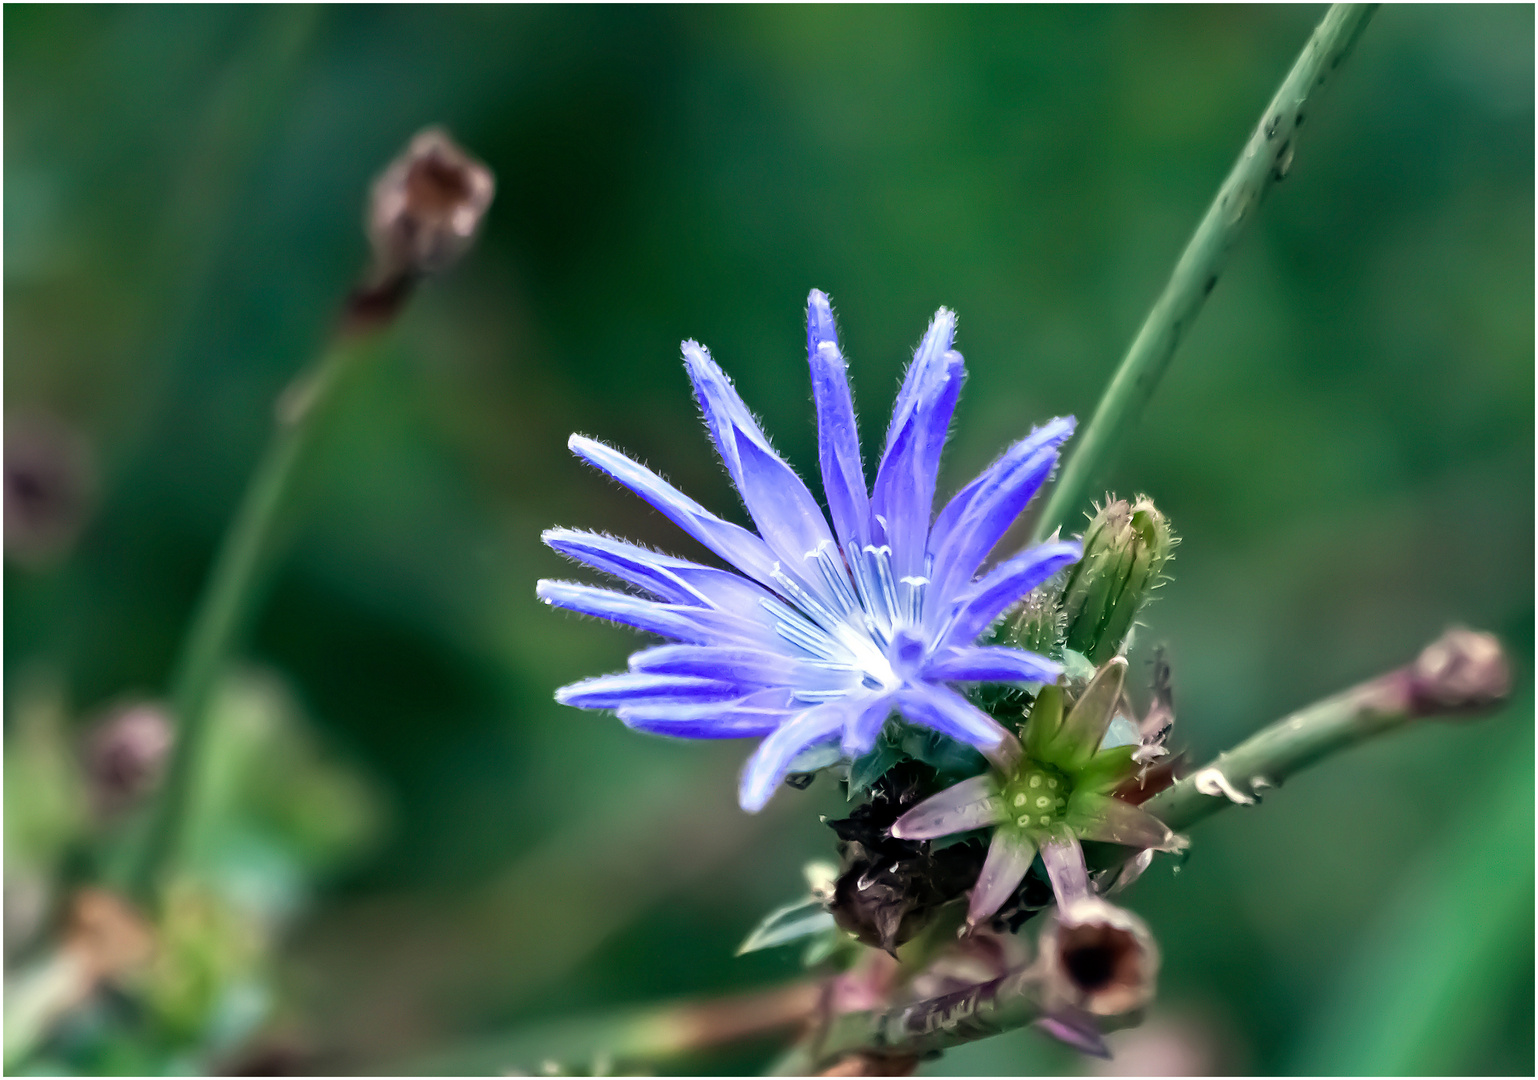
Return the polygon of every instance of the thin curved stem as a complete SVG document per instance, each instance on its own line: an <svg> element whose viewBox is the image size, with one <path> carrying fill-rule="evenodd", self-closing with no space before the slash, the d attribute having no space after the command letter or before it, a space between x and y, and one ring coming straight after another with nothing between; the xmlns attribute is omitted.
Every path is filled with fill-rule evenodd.
<svg viewBox="0 0 1538 1080"><path fill-rule="evenodd" d="M176 738L166 775L152 804L141 840L130 852L123 879L129 894L142 901L151 900L168 866L175 859L194 785L212 697L223 669L254 614L262 592L261 585L272 560L275 532L316 432L338 398L341 386L378 342L378 332L341 332L310 371L293 384L278 403L276 429L222 542L181 649L172 680L169 705L176 722Z"/></svg>
<svg viewBox="0 0 1538 1080"><path fill-rule="evenodd" d="M1080 431L1067 462L1034 529L1035 543L1070 522L1070 516L1082 506L1151 397L1175 353L1219 279L1232 252L1271 185L1288 174L1296 147L1296 130L1305 122L1306 105L1350 52L1377 4L1335 4L1329 9L1261 117L1239 157L1186 246L1165 287L1146 318L1100 400L1090 422Z"/></svg>

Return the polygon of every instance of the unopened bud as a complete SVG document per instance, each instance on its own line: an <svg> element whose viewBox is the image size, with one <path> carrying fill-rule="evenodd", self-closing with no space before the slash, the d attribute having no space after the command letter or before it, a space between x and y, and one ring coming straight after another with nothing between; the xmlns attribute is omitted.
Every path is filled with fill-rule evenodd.
<svg viewBox="0 0 1538 1080"><path fill-rule="evenodd" d="M1010 646L1054 658L1060 657L1067 620L1052 589L1039 589L1029 594L1012 613L1005 624L1004 638Z"/></svg>
<svg viewBox="0 0 1538 1080"><path fill-rule="evenodd" d="M1408 670L1412 708L1420 716L1465 717L1487 711L1507 700L1511 688L1511 673L1509 661L1500 642L1494 635L1454 626L1424 649Z"/></svg>
<svg viewBox="0 0 1538 1080"><path fill-rule="evenodd" d="M1073 569L1063 592L1062 605L1067 618L1066 647L1083 654L1097 666L1117 654L1131 629L1134 619L1150 597L1177 541L1166 519L1145 495L1132 502L1112 499L1094 515L1084 535L1084 557Z"/></svg>
<svg viewBox="0 0 1538 1080"><path fill-rule="evenodd" d="M1098 898L1089 897L1070 904L1041 932L1040 959L1049 1009L1064 1006L1098 1016L1121 1016L1141 1008L1154 997L1160 956L1150 931L1138 916Z"/></svg>
<svg viewBox="0 0 1538 1080"><path fill-rule="evenodd" d="M119 710L100 722L88 738L85 754L86 769L96 810L99 816L112 816L131 806L159 783L174 737L173 726L167 714L157 705L145 703Z"/></svg>
<svg viewBox="0 0 1538 1080"><path fill-rule="evenodd" d="M94 498L96 483L94 461L88 445L78 432L55 418L41 413L7 416L4 435L4 544L6 556L31 567L44 567L68 551L88 517Z"/></svg>
<svg viewBox="0 0 1538 1080"><path fill-rule="evenodd" d="M373 184L366 225L375 260L375 280L380 282L400 277L413 277L442 272L459 259L470 247L494 195L494 178L490 170L459 147L442 128L430 127L418 133L400 156L392 162Z"/></svg>

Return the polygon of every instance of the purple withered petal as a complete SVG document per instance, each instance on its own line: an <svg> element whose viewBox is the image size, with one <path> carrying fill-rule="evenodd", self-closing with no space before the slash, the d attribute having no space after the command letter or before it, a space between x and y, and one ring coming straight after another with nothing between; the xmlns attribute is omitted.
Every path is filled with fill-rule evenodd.
<svg viewBox="0 0 1538 1080"><path fill-rule="evenodd" d="M1069 806L1065 821L1081 839L1119 844L1140 848L1177 851L1185 847L1185 841L1156 817L1139 807L1109 796L1085 793L1075 795Z"/></svg>
<svg viewBox="0 0 1538 1080"><path fill-rule="evenodd" d="M747 763L740 785L739 800L744 810L753 813L761 810L786 775L792 761L801 751L838 733L858 706L847 698L823 703L801 713L764 739Z"/></svg>
<svg viewBox="0 0 1538 1080"><path fill-rule="evenodd" d="M1078 839L1071 834L1065 832L1042 841L1040 853L1060 909L1067 909L1093 896L1082 851Z"/></svg>
<svg viewBox="0 0 1538 1080"><path fill-rule="evenodd" d="M1000 823L1008 817L994 777L986 773L956 784L920 802L899 817L889 830L892 837L911 840L927 840Z"/></svg>
<svg viewBox="0 0 1538 1080"><path fill-rule="evenodd" d="M1018 649L999 646L971 646L947 649L932 659L924 670L925 678L935 681L958 682L1054 682L1061 673L1063 666L1044 657Z"/></svg>
<svg viewBox="0 0 1538 1080"><path fill-rule="evenodd" d="M1034 1021L1034 1025L1054 1039L1082 1053L1107 1060L1111 1059L1112 1053L1101 1034L1086 1021L1065 1014L1053 1014Z"/></svg>
<svg viewBox="0 0 1538 1080"><path fill-rule="evenodd" d="M1028 837L1011 829L995 829L980 875L969 900L967 919L968 925L974 925L992 916L1009 899L1029 871L1036 854L1035 846Z"/></svg>

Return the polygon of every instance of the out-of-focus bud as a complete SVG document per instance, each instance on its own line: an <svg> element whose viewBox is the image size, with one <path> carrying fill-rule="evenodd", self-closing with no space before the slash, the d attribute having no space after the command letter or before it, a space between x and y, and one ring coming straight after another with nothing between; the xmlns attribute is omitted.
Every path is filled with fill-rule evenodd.
<svg viewBox="0 0 1538 1080"><path fill-rule="evenodd" d="M83 959L93 979L113 979L137 968L148 962L154 948L153 931L136 910L116 895L103 889L87 888L77 893L73 900L62 947Z"/></svg>
<svg viewBox="0 0 1538 1080"><path fill-rule="evenodd" d="M1101 1076L1213 1076L1230 1074L1235 1071L1228 1060L1233 1056L1227 1042L1206 1018L1195 1016L1156 1016L1136 1028L1114 1033L1110 1038L1115 1055L1091 1066L1092 1073Z"/></svg>
<svg viewBox="0 0 1538 1080"><path fill-rule="evenodd" d="M90 447L78 432L56 419L38 412L6 417L4 436L4 544L6 556L30 567L44 567L68 551L85 522L95 498L96 473Z"/></svg>
<svg viewBox="0 0 1538 1080"><path fill-rule="evenodd" d="M441 128L432 127L422 130L376 180L372 188L366 224L375 259L373 281L380 282L400 277L415 277L444 271L469 249L495 193L494 175L485 165L469 155Z"/></svg>
<svg viewBox="0 0 1538 1080"><path fill-rule="evenodd" d="M1135 914L1093 896L1072 903L1044 928L1040 940L1040 958L1045 998L1049 1012L1063 1008L1105 1017L1122 1016L1141 1008L1154 997L1160 955L1148 927Z"/></svg>
<svg viewBox="0 0 1538 1080"><path fill-rule="evenodd" d="M1111 498L1093 517L1084 535L1084 557L1072 570L1061 601L1067 619L1066 647L1081 653L1097 666L1117 654L1131 629L1135 617L1148 600L1177 541L1167 521L1147 496L1139 496L1133 502Z"/></svg>
<svg viewBox="0 0 1538 1080"><path fill-rule="evenodd" d="M1509 661L1500 642L1494 635L1454 626L1425 649L1407 670L1412 713L1420 716L1452 718L1464 718L1483 713L1504 702L1511 690L1511 673Z"/></svg>
<svg viewBox="0 0 1538 1080"><path fill-rule="evenodd" d="M174 728L167 713L157 704L142 703L115 711L97 724L88 737L85 749L85 764L94 808L99 817L111 817L130 807L158 784L174 738Z"/></svg>

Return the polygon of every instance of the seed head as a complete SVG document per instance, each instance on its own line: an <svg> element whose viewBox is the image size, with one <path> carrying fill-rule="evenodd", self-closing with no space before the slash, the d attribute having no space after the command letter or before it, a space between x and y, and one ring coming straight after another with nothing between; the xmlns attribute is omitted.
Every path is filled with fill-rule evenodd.
<svg viewBox="0 0 1538 1080"><path fill-rule="evenodd" d="M1408 670L1412 707L1418 715L1459 718L1485 712L1505 701L1511 690L1511 673L1509 661L1500 642L1494 635L1454 626L1424 649Z"/></svg>
<svg viewBox="0 0 1538 1080"><path fill-rule="evenodd" d="M443 272L469 249L495 193L494 175L485 165L467 154L442 128L432 127L422 130L374 182L365 225L375 256L374 281L379 282Z"/></svg>

